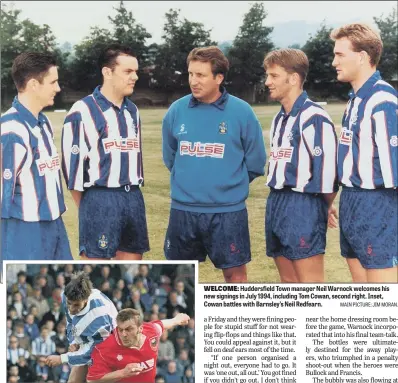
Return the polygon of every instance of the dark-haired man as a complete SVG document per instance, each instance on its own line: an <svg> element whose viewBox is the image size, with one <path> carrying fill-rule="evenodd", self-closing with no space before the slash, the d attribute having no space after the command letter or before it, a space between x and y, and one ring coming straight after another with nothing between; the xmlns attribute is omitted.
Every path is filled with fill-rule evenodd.
<svg viewBox="0 0 398 383"><path fill-rule="evenodd" d="M266 155L261 126L254 112L248 103L231 95L221 86L229 68L228 60L219 48L212 46L205 48L196 48L191 51L187 59L190 86L192 93L174 102L170 107L163 120L163 161L171 173L170 182L172 202L168 227L164 247L165 257L170 260L198 260L203 262L208 255L215 267L222 270L226 282L247 282L246 264L251 260L250 242L247 211L245 202L249 193L249 183L264 173Z"/></svg>
<svg viewBox="0 0 398 383"><path fill-rule="evenodd" d="M90 361L90 355L95 345L103 341L109 336L116 325L116 321L117 311L112 301L98 290L92 288L92 284L85 272L81 272L75 275L65 288L62 299L67 321L67 336L70 347L67 353L60 355L47 356L46 362L49 366L53 367L67 362L72 368L68 383L82 383L86 381L87 366Z"/></svg>
<svg viewBox="0 0 398 383"><path fill-rule="evenodd" d="M60 161L54 141L53 129L48 118L41 112L43 108L54 104L54 97L60 91L56 61L51 54L28 52L15 57L12 67L12 77L18 92L10 109L1 116L1 152L2 174L1 179L2 229L2 257L7 260L73 260L66 231L61 216L66 210L61 182Z"/></svg>
<svg viewBox="0 0 398 383"><path fill-rule="evenodd" d="M98 60L103 78L103 84L97 87L92 94L78 101L73 105L64 122L62 137L62 149L63 155L62 164L65 181L79 209L79 254L85 259L141 259L143 253L149 250L149 245L144 202L140 187L144 183L141 138L141 124L138 109L128 98L133 92L137 80L138 62L133 52L128 48L115 43L105 49Z"/></svg>
<svg viewBox="0 0 398 383"><path fill-rule="evenodd" d="M102 343L95 347L92 354L92 362L87 375L87 381L91 383L119 382L134 383L153 383L156 376L156 370L159 341L164 330L168 330L178 326L183 326L188 324L189 316L181 313L172 318L159 321L143 322L142 318L138 310L130 309L124 309L119 312L116 319L117 325L116 329L110 337Z"/></svg>

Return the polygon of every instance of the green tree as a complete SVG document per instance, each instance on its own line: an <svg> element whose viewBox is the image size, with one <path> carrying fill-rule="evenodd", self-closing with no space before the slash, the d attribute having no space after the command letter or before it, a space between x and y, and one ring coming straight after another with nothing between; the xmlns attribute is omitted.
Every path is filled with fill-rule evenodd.
<svg viewBox="0 0 398 383"><path fill-rule="evenodd" d="M109 30L95 26L90 28L90 35L85 37L82 42L74 46L74 59L70 65L70 69L73 74L70 85L73 89L78 90L92 91L102 80L102 76L98 64L98 58L100 54L105 48L108 45L115 42L115 41L110 34Z"/></svg>
<svg viewBox="0 0 398 383"><path fill-rule="evenodd" d="M334 42L329 38L332 28L326 26L324 21L314 36L311 36L302 48L309 60L309 72L307 78L308 85L311 86L315 83L324 82L328 83L336 79L336 70L332 67Z"/></svg>
<svg viewBox="0 0 398 383"><path fill-rule="evenodd" d="M251 94L249 102L255 102L255 92L256 88L264 77L263 61L265 56L274 46L270 38L273 27L269 27L264 24L267 14L263 3L253 3L248 12L244 15L243 22L235 39L232 46L228 52L228 56L230 63L230 71L228 77L232 84L233 89L239 93L248 89Z"/></svg>
<svg viewBox="0 0 398 383"><path fill-rule="evenodd" d="M50 27L46 23L42 26L35 24L28 19L22 21L21 26L19 37L19 46L25 50L29 49L34 51L53 52L57 48L57 44L56 39L52 32Z"/></svg>
<svg viewBox="0 0 398 383"><path fill-rule="evenodd" d="M387 15L384 19L382 14L379 18L374 16L374 20L377 25L380 32L381 38L383 42L383 52L378 68L380 70L381 74L387 81L392 79L398 75L398 35L397 8L393 8L389 15Z"/></svg>
<svg viewBox="0 0 398 383"><path fill-rule="evenodd" d="M151 36L142 25L137 23L131 11L127 10L122 0L117 7L114 9L116 13L114 17L108 16L112 26L110 30L96 26L90 28L90 34L84 38L82 42L74 47L74 59L71 65L71 69L73 73L73 80L72 87L77 90L83 90L92 91L102 81L102 77L98 63L98 58L101 52L111 43L119 43L127 46L132 49L138 60L141 68L147 64L149 51L146 45L146 39L150 38ZM138 85L143 82L139 80Z"/></svg>
<svg viewBox="0 0 398 383"><path fill-rule="evenodd" d="M154 79L156 86L170 92L187 86L188 82L188 74L186 60L188 55L193 48L216 45L216 42L212 41L210 37L211 30L205 30L203 23L194 22L190 21L185 18L181 20L179 15L180 9L170 9L165 15L166 21L163 28L163 36L162 34L163 43L157 47L157 52L155 60Z"/></svg>
<svg viewBox="0 0 398 383"><path fill-rule="evenodd" d="M302 48L309 60L309 71L305 87L315 96L324 99L330 98L331 96L345 99L348 91L349 91L349 85L343 83L337 82L336 75L336 71L332 65L334 56L333 52L334 46L334 42L330 39L331 27L326 26L325 21L323 21L319 29L314 36L311 36Z"/></svg>
<svg viewBox="0 0 398 383"><path fill-rule="evenodd" d="M0 20L1 44L1 82L2 104L9 101L9 94L16 91L15 90L11 76L12 61L17 56L20 51L18 44L18 37L20 29L20 23L18 18L21 11L13 9L2 3L1 6Z"/></svg>
<svg viewBox="0 0 398 383"><path fill-rule="evenodd" d="M47 24L40 26L27 19L20 21L19 18L21 11L14 8L13 4L9 5L2 3L0 17L1 33L0 37L1 45L1 80L2 104L9 103L10 99L16 92L11 75L12 62L20 53L28 51L45 52L50 52L54 54L60 67L60 73L64 65L67 55L61 53L57 46L56 38Z"/></svg>
<svg viewBox="0 0 398 383"><path fill-rule="evenodd" d="M112 8L117 12L114 18L107 16L113 26L113 38L122 44L130 47L134 51L140 62L141 67L147 63L148 49L146 45L146 40L152 37L142 25L137 23L131 11L128 11L125 6L123 1L122 0L117 8Z"/></svg>

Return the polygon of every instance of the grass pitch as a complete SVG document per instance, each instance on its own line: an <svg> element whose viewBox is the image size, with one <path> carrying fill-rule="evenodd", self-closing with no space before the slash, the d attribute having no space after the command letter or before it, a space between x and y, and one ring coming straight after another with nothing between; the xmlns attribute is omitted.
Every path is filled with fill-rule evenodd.
<svg viewBox="0 0 398 383"><path fill-rule="evenodd" d="M143 131L143 146L145 185L142 189L145 201L151 251L144 255L146 260L164 260L163 249L163 243L168 223L170 204L169 173L162 161L161 134L161 121L167 109L140 109ZM248 274L249 282L279 282L278 272L272 259L265 256L264 222L265 210L265 203L270 189L265 185L266 177L260 177L251 183L249 197L247 201L251 240L252 260L248 265ZM326 282L351 282L351 277L345 261L340 254L338 229L328 229L327 246L325 260ZM68 234L73 255L78 260L78 222L77 209L71 197L64 184L65 199L68 210L63 216ZM279 110L280 106L255 106L254 109L263 127L267 154L269 151L269 129L273 117ZM222 272L214 268L211 262L208 260L199 266L199 282L205 283L216 282L223 282ZM60 154L60 142L62 125L66 114L49 112L47 114L51 121L54 128L56 144ZM324 106L331 116L338 131L345 104L332 104ZM335 202L337 206L339 198L339 194Z"/></svg>

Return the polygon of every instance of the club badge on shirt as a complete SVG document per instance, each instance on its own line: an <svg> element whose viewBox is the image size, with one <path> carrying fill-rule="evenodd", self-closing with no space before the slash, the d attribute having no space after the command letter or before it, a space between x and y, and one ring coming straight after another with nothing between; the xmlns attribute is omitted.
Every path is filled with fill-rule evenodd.
<svg viewBox="0 0 398 383"><path fill-rule="evenodd" d="M219 133L222 134L226 134L227 132L227 124L225 122L221 122L219 125Z"/></svg>
<svg viewBox="0 0 398 383"><path fill-rule="evenodd" d="M5 169L3 172L3 178L6 180L10 180L12 177L12 171L9 169Z"/></svg>
<svg viewBox="0 0 398 383"><path fill-rule="evenodd" d="M150 340L150 346L153 351L156 351L158 346L158 341L157 337L152 337Z"/></svg>

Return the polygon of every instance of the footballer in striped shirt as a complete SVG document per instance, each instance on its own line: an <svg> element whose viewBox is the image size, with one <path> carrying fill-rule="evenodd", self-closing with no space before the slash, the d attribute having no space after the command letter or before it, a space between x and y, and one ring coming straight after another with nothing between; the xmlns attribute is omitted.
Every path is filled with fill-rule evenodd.
<svg viewBox="0 0 398 383"><path fill-rule="evenodd" d="M79 209L79 253L85 260L100 259L141 259L143 253L149 250L149 243L143 195L140 189L144 182L141 136L141 124L139 112L135 104L128 98L133 92L137 80L138 62L130 48L117 44L113 44L105 49L98 60L102 72L103 84L97 87L94 92L73 105L65 120L62 135L62 166L66 184Z"/></svg>
<svg viewBox="0 0 398 383"><path fill-rule="evenodd" d="M332 203L338 190L336 162L337 150L337 138L332 120L324 109L309 99L303 87L309 68L308 58L303 51L295 49L272 50L264 59L264 67L266 71L266 85L269 89L271 99L279 101L282 106L280 111L273 119L270 131L270 153L267 180L267 184L271 189L266 205L266 220L265 224L266 240L266 254L274 259L280 275L281 282L324 282L324 260L328 214L333 216L337 213Z"/></svg>
<svg viewBox="0 0 398 383"><path fill-rule="evenodd" d="M11 108L1 116L1 162L2 166L1 187L2 221L2 257L7 260L72 260L68 238L61 215L66 211L61 181L60 160L54 141L53 129L49 120L42 112L43 108L54 104L54 98L60 90L56 62L52 54L27 52L16 57L12 66L12 77L18 91Z"/></svg>
<svg viewBox="0 0 398 383"><path fill-rule="evenodd" d="M52 367L67 363L72 367L68 382L81 383L86 382L86 376L94 347L109 337L116 326L116 321L117 311L112 301L100 291L93 288L92 284L87 274L80 272L74 276L65 288L62 298L62 302L66 318L67 330L67 338L70 346L68 352L60 355L51 355L46 358L46 364Z"/></svg>
<svg viewBox="0 0 398 383"><path fill-rule="evenodd" d="M342 188L339 217L341 254L346 258L354 282L398 282L398 191L398 145L397 92L392 86L383 80L377 68L382 52L383 44L379 34L369 26L358 23L343 26L332 31L331 38L335 41L333 65L337 72L337 80L349 83L352 87L343 117L338 149L338 178Z"/></svg>

